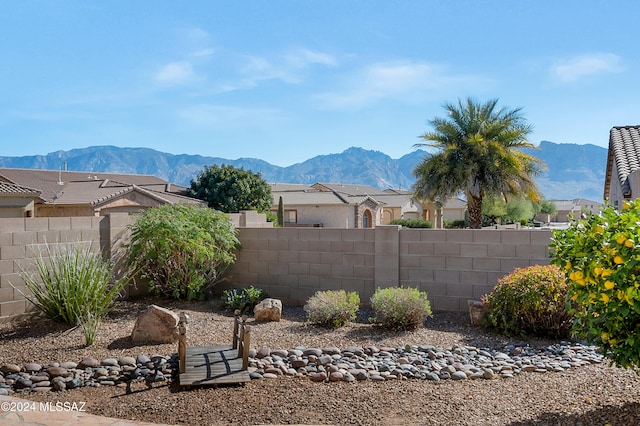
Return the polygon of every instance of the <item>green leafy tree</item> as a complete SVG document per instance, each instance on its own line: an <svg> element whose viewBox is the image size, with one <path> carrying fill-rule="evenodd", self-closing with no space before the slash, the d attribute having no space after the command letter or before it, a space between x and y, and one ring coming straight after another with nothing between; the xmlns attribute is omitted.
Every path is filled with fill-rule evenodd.
<svg viewBox="0 0 640 426"><path fill-rule="evenodd" d="M554 231L551 246L555 251L551 262L564 269L568 285L568 302L575 317L572 330L575 335L599 346L615 364L627 368L640 366L640 199L624 203L621 213L611 206L604 209L600 215L592 215L587 219L572 222L567 229Z"/></svg>
<svg viewBox="0 0 640 426"><path fill-rule="evenodd" d="M203 206L179 205L166 205L146 210L131 226L131 240L127 247L130 264L140 271L142 277L148 279L152 292L180 299L198 299L203 297L206 290L221 280L224 271L235 262L235 250L239 245L237 231L226 214Z"/></svg>
<svg viewBox="0 0 640 426"><path fill-rule="evenodd" d="M551 216L555 216L557 213L557 207L555 203L551 201L547 200L542 200L536 205L533 206L537 209L536 215L538 213L547 214Z"/></svg>
<svg viewBox="0 0 640 426"><path fill-rule="evenodd" d="M227 213L236 213L243 210L256 210L262 214L271 208L273 201L270 187L260 174L225 164L221 166L215 165L205 167L190 184L191 192L194 197L208 202L210 208Z"/></svg>
<svg viewBox="0 0 640 426"><path fill-rule="evenodd" d="M483 197L490 194L517 195L525 194L529 199L536 200L540 198L538 190L533 178L542 171L543 163L538 159L521 151L524 148L536 148L526 139L532 129L521 114L521 109L497 109L497 98L481 104L469 99L464 104L460 99L456 105L447 103L444 107L448 113L448 118L436 118L430 121L433 131L425 133L420 137L427 143L418 143L416 147L426 146L434 148L438 151L424 159L413 171L417 179L414 189L417 196L423 199L444 202L462 192L466 196L469 218L469 226L476 229L481 227Z"/></svg>
<svg viewBox="0 0 640 426"><path fill-rule="evenodd" d="M498 195L490 194L483 199L482 209L482 213L485 218L487 223L492 224L496 224L499 218L501 220L506 216L507 212L506 204L503 197Z"/></svg>
<svg viewBox="0 0 640 426"><path fill-rule="evenodd" d="M533 204L530 200L522 198L517 198L509 200L506 204L506 211L507 209L506 218L508 221L526 223L533 219L535 213Z"/></svg>
<svg viewBox="0 0 640 426"><path fill-rule="evenodd" d="M503 197L491 194L486 196L483 200L482 212L486 223L496 223L499 218L502 223L526 223L533 219L536 213L533 203L527 199L518 197L509 199L506 203Z"/></svg>

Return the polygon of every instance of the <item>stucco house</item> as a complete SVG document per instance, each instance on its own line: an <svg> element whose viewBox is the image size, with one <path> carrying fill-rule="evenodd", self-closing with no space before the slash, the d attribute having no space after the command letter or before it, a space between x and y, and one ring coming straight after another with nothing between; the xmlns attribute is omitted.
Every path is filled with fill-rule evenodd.
<svg viewBox="0 0 640 426"><path fill-rule="evenodd" d="M412 191L407 191L392 189L381 190L368 185L356 184L316 183L311 187L324 191L332 191L348 197L371 197L382 203L381 224L388 224L392 221L398 219L418 219L423 218L423 207L421 203L414 200Z"/></svg>
<svg viewBox="0 0 640 426"><path fill-rule="evenodd" d="M574 200L549 200L555 204L557 211L555 215L551 217L551 222L569 222L573 218L578 219L581 215L581 205L577 203L578 199Z"/></svg>
<svg viewBox="0 0 640 426"><path fill-rule="evenodd" d="M387 224L396 219L422 219L430 221L437 227L443 216L448 220L463 219L467 203L458 199L451 200L443 208L439 217L435 203L423 203L414 199L412 191L389 189L381 190L371 186L359 184L316 183L310 186L299 184L273 183L271 187L273 198L272 212L277 213L279 198L283 198L285 226L305 226L351 228L367 228L382 224Z"/></svg>
<svg viewBox="0 0 640 426"><path fill-rule="evenodd" d="M382 203L369 195L355 196L300 184L285 184L275 183L270 185L274 202L272 210L275 214L277 210L280 196L283 200L285 226L312 227L360 228L371 228L381 224L382 210Z"/></svg>
<svg viewBox="0 0 640 426"><path fill-rule="evenodd" d="M36 201L41 201L41 191L7 182L0 181L0 218L19 217L29 217L33 216Z"/></svg>
<svg viewBox="0 0 640 426"><path fill-rule="evenodd" d="M185 203L190 204L207 204L204 202L187 196L187 188L167 182L151 175L143 175L90 172L0 168L0 217L54 217L77 216L100 216L113 212L137 212L144 209L165 204Z"/></svg>
<svg viewBox="0 0 640 426"><path fill-rule="evenodd" d="M442 215L444 220L449 221L455 221L464 220L467 207L466 201L460 198L455 197L450 199L443 205L442 210Z"/></svg>
<svg viewBox="0 0 640 426"><path fill-rule="evenodd" d="M610 132L604 191L604 199L610 204L616 207L621 207L624 200L629 200L640 197L640 126L622 126L618 127L613 127Z"/></svg>

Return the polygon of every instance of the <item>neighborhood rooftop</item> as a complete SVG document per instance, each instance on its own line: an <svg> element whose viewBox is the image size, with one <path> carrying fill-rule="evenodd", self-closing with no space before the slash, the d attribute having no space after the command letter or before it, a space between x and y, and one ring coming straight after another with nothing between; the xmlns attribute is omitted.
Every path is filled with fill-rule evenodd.
<svg viewBox="0 0 640 426"><path fill-rule="evenodd" d="M611 183L612 179L616 179L620 185L625 198L631 196L632 188L628 176L640 168L640 125L635 126L623 126L613 127L610 131L609 147L608 154L606 175L604 193L604 198L608 200L611 187Z"/></svg>
<svg viewBox="0 0 640 426"><path fill-rule="evenodd" d="M143 175L91 172L0 168L0 182L24 188L31 189L46 203L67 204L90 203L95 205L133 190L137 190L155 198L160 198L166 202L184 202L187 192L187 188L169 183L152 175ZM11 187L1 186L2 193L10 192Z"/></svg>

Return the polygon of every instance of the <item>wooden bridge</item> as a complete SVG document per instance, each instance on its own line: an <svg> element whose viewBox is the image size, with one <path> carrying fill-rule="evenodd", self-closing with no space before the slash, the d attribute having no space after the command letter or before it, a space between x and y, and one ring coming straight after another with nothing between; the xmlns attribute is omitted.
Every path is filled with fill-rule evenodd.
<svg viewBox="0 0 640 426"><path fill-rule="evenodd" d="M199 346L191 347L186 347L186 331L188 318L185 314L181 313L179 327L180 331L179 350L178 350L180 362L179 385L188 387L196 386L245 383L251 380L247 370L250 339L250 327L246 325L247 316L240 317L240 311L236 311L234 317L233 341L232 345Z"/></svg>

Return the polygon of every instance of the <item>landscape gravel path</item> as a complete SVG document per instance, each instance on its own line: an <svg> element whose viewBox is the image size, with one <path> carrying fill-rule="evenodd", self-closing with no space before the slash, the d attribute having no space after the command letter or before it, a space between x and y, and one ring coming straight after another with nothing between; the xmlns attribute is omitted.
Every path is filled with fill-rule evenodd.
<svg viewBox="0 0 640 426"><path fill-rule="evenodd" d="M417 379L343 381L316 383L309 378L281 375L273 379L253 380L245 385L182 390L169 380L155 384L149 390L144 383L135 383L129 395L119 386L84 387L60 392L27 392L13 395L35 401L85 402L89 413L124 419L168 424L217 425L289 424L428 425L625 425L640 424L640 377L633 371L608 366L606 359L600 363L547 372L522 372L507 379L497 374L494 379L433 381ZM23 365L30 363L77 362L88 357L97 359L162 355L177 353L177 344L153 345L133 345L129 338L135 319L149 304L154 303L178 312L186 311L192 319L188 333L188 345L230 344L231 338L232 316L222 311L216 302L179 302L147 299L135 301L118 302L117 309L101 324L94 346L85 347L82 333L47 321L0 324L0 365L8 363ZM560 342L537 340L523 342L496 335L469 323L468 314L436 312L421 329L405 332L389 332L366 322L369 312L362 312L357 322L344 328L329 330L305 323L303 309L285 307L281 322L249 324L253 326L251 347L257 352L262 348L289 350L297 347L314 348L351 348L356 347L401 348L427 345L445 350L468 347L499 352L518 347L542 350Z"/></svg>

